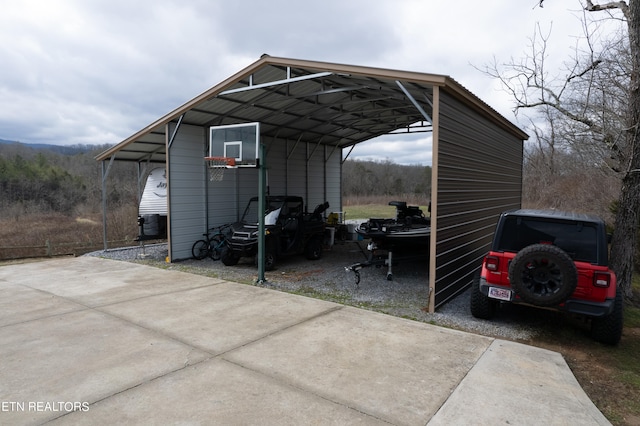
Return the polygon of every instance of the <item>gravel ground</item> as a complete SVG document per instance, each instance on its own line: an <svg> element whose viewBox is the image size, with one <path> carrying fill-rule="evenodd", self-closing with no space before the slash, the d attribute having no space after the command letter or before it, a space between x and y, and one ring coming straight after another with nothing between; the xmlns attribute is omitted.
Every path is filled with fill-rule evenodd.
<svg viewBox="0 0 640 426"><path fill-rule="evenodd" d="M310 261L301 255L290 256L279 260L275 270L266 272L266 281L261 286L381 312L392 315L489 336L511 340L526 341L534 337L539 328L534 315L522 316L507 306L500 310L494 319L490 321L475 319L469 312L469 290L439 308L434 314L427 313L428 288L427 284L428 268L424 261L395 259L393 267L393 281L387 280L387 267L367 267L360 270L361 278L359 285L355 284L355 274L344 269L349 265L366 260L366 246L365 242L345 242L333 246L330 250L326 250L320 260ZM86 255L165 267L190 273L201 274L256 286L257 272L253 259L242 258L236 266L225 266L222 262L209 259L199 261L192 259L168 264L164 263L168 253L166 243L139 247L92 252Z"/></svg>

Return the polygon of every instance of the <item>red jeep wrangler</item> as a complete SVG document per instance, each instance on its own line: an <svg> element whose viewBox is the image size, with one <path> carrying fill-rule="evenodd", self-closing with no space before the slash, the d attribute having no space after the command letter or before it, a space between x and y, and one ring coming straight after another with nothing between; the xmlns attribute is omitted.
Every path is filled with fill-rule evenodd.
<svg viewBox="0 0 640 426"><path fill-rule="evenodd" d="M491 250L484 258L480 273L475 276L472 285L470 306L473 317L491 319L500 303L518 303L577 314L591 318L591 335L594 340L611 345L617 344L621 337L623 325L623 295L617 288L615 274L608 266L608 239L603 221L596 216L554 211L528 210L516 210L503 213L500 217L495 232Z"/></svg>

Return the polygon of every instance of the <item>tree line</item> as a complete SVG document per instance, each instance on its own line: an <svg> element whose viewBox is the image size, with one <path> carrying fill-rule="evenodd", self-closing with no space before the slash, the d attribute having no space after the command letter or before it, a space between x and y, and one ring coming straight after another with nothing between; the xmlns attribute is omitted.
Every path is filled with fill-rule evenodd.
<svg viewBox="0 0 640 426"><path fill-rule="evenodd" d="M19 155L8 159L0 157L1 206L3 211L13 208L17 205L21 206L23 211L53 211L70 212L78 204L86 201L86 183L79 177L58 166L51 165L44 154L38 153L32 162Z"/></svg>
<svg viewBox="0 0 640 426"><path fill-rule="evenodd" d="M431 167L416 165L400 165L388 160L378 162L372 161L361 161L348 159L343 164L342 191L343 197L359 199L381 196L388 197L403 196L425 201L430 198L431 182Z"/></svg>
<svg viewBox="0 0 640 426"><path fill-rule="evenodd" d="M93 157L111 146L77 146L61 152L54 147L50 149L18 143L10 144L0 144L0 211L4 216L38 214L53 212L68 215L78 215L100 212L102 194L100 165ZM387 197L400 196L414 196L419 199L429 199L431 180L431 168L427 166L399 165L388 160L380 162L349 160L343 164L343 196L357 198L381 196ZM137 172L131 164L114 162L108 181L108 200L110 207L116 208L124 204L137 205Z"/></svg>
<svg viewBox="0 0 640 426"><path fill-rule="evenodd" d="M95 161L95 156L111 146L78 146L62 151L16 143L12 144L0 143L0 214L6 217L53 212L70 216L79 216L101 213L101 164ZM611 206L618 194L617 181L590 156L580 155L568 149L551 149L530 144L525 153L523 196L523 205L527 207L554 208L595 213L612 220ZM399 165L390 161L363 161L348 159L343 164L342 194L347 204L368 204L399 197L410 203L426 204L430 198L431 182L431 166ZM110 210L124 206L137 207L137 171L133 164L115 162L107 182L107 193Z"/></svg>
<svg viewBox="0 0 640 426"><path fill-rule="evenodd" d="M19 143L1 143L0 148L0 213L5 217L57 213L71 216L98 213L101 209L102 190L100 165L93 157L110 146L79 146L59 152L56 147L48 148L34 147ZM128 203L137 203L137 171L129 164L114 164L114 171L107 183L109 201L115 207Z"/></svg>

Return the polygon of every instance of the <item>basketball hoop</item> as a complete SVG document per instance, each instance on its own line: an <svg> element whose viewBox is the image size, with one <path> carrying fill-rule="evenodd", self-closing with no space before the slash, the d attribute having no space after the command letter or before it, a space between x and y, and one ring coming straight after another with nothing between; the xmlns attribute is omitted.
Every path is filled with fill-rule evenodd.
<svg viewBox="0 0 640 426"><path fill-rule="evenodd" d="M227 168L234 168L236 165L235 158L227 157L204 157L204 159L207 163L209 169L209 173L210 181L222 181L224 176L224 170Z"/></svg>

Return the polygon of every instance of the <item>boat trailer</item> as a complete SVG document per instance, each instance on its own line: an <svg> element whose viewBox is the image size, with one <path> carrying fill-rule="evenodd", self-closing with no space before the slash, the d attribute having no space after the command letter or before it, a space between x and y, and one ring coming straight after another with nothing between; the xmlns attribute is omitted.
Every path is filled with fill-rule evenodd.
<svg viewBox="0 0 640 426"><path fill-rule="evenodd" d="M362 253L369 259L364 262L358 262L346 267L345 266L345 271L354 273L355 283L357 287L361 280L360 270L364 268L374 266L379 268L383 266L387 266L387 270L386 277L388 281L393 281L393 258L394 260L393 250L379 250L373 241L366 246L370 253ZM396 260L410 260L424 257L423 253L417 254L396 257ZM376 253L377 250L381 253Z"/></svg>

